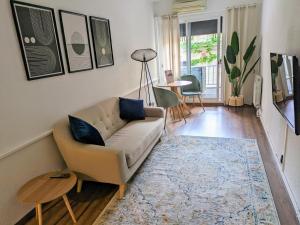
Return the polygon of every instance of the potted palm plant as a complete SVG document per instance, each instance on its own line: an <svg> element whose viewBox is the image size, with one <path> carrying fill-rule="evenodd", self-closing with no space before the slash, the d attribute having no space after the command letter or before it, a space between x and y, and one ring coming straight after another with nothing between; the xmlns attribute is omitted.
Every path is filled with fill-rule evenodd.
<svg viewBox="0 0 300 225"><path fill-rule="evenodd" d="M228 76L229 81L232 85L232 94L227 102L231 106L242 106L244 103L244 99L241 94L241 90L245 82L259 61L260 57L256 60L254 64L248 70L248 66L251 59L256 48L255 43L256 35L250 43L246 51L243 56L243 65L240 69L237 64L236 66L237 58L240 54L239 39L237 32L233 32L230 45L227 46L226 53L224 57L225 70Z"/></svg>

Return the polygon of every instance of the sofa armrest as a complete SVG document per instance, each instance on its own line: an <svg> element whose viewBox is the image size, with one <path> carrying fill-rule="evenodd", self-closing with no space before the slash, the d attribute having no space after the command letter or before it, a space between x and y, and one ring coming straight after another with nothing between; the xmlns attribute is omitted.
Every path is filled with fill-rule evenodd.
<svg viewBox="0 0 300 225"><path fill-rule="evenodd" d="M160 107L144 107L146 117L153 117L164 118L164 113L165 115L164 109Z"/></svg>
<svg viewBox="0 0 300 225"><path fill-rule="evenodd" d="M119 184L126 183L127 181L128 168L124 151L96 145L79 144L75 150L73 145L72 154L67 157L68 161L67 163L70 169L87 175L101 182Z"/></svg>
<svg viewBox="0 0 300 225"><path fill-rule="evenodd" d="M115 149L104 146L85 144L75 141L71 135L68 126L68 121L67 120L60 122L54 127L53 134L54 138L63 157L67 165L70 170L84 174L96 180L97 181L105 183L122 184L127 182L129 171L124 151L120 149Z"/></svg>

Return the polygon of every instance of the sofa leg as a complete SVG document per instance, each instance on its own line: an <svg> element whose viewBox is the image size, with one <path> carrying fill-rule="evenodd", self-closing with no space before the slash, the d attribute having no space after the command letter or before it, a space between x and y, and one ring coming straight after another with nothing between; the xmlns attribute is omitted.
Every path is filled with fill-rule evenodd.
<svg viewBox="0 0 300 225"><path fill-rule="evenodd" d="M118 199L122 199L124 197L126 189L126 184L123 184L119 185L119 188Z"/></svg>
<svg viewBox="0 0 300 225"><path fill-rule="evenodd" d="M77 193L80 193L81 192L83 180L79 179L78 178L77 185Z"/></svg>

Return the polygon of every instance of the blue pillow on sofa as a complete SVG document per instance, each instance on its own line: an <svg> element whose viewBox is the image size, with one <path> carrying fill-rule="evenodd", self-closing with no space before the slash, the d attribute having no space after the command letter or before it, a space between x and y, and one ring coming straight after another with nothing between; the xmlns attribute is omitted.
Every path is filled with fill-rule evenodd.
<svg viewBox="0 0 300 225"><path fill-rule="evenodd" d="M145 118L145 114L143 100L132 99L122 98L120 96L119 100L120 116L121 119L132 121L133 120L144 120Z"/></svg>
<svg viewBox="0 0 300 225"><path fill-rule="evenodd" d="M73 138L79 142L87 144L91 144L105 146L105 144L102 137L97 129L85 121L81 119L69 115L69 119L70 127Z"/></svg>

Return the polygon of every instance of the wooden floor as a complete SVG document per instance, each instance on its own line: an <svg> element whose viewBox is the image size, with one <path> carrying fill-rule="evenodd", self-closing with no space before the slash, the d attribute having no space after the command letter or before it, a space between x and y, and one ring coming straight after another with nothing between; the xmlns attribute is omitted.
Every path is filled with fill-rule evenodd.
<svg viewBox="0 0 300 225"><path fill-rule="evenodd" d="M268 177L275 203L279 216L282 225L295 225L299 224L295 213L276 164L261 123L256 117L254 109L250 107L245 107L237 110L221 107L207 107L205 113L198 107L192 109L193 114L187 118L187 123L182 122L176 122L168 121L167 134L218 137L247 138L252 138L257 139ZM73 189L69 195L69 199L75 214L78 220L78 225L91 225L98 216L117 190L117 186L90 182L85 182L81 193L77 194ZM73 224L69 216L62 200L61 199L44 206L43 211L44 225L65 225ZM22 224L31 225L36 224L33 212L21 220L18 225Z"/></svg>

